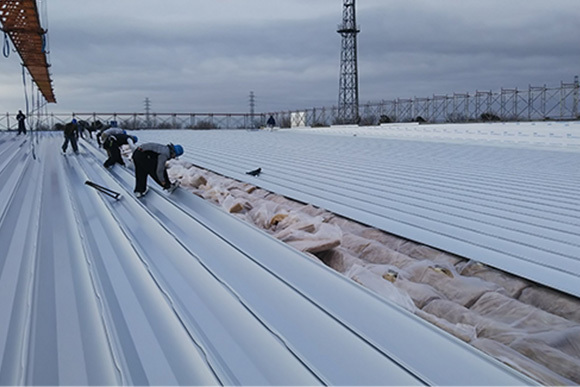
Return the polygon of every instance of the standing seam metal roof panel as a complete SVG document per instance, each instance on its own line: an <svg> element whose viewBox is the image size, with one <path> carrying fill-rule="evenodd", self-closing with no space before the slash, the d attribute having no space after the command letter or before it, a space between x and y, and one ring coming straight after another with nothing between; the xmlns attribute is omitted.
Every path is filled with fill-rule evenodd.
<svg viewBox="0 0 580 387"><path fill-rule="evenodd" d="M36 143L39 157L31 158L31 142L27 139L0 138L0 154L12 158L0 170L0 177L15 179L17 184L0 184L0 239L5 250L0 251L0 308L10 312L0 315L0 384L189 384L351 384L471 384L530 385L533 381L382 299L269 236L218 210L212 204L177 194L171 203L155 189L142 201L132 197L132 175L106 172L97 153L83 144L80 155L58 155L61 137L43 133ZM104 196L84 184L87 177L124 193L120 202ZM268 309L287 308L287 320L271 313ZM461 373L441 372L452 365L461 368ZM390 324L393 331L380 330L378 322ZM183 231L190 225L199 232L192 236ZM273 294L286 295L283 305ZM327 329L337 334L319 335Z"/></svg>
<svg viewBox="0 0 580 387"><path fill-rule="evenodd" d="M579 152L573 149L543 149L513 144L500 146L375 138L329 135L297 131L266 132L262 131L221 130L217 131L185 131L141 132L142 141L179 142L187 149L183 158L199 166L323 208L403 237L473 259L576 296L580 296L579 278L580 274L580 202L577 198L580 191L580 178L578 168ZM254 179L244 172L262 167L262 174Z"/></svg>

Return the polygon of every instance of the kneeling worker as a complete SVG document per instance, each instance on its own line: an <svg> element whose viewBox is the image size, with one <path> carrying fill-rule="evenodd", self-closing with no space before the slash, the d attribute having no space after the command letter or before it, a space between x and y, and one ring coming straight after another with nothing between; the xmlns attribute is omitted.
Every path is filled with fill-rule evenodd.
<svg viewBox="0 0 580 387"><path fill-rule="evenodd" d="M138 138L135 136L122 133L121 134L109 135L103 145L103 148L107 151L108 159L104 163L104 167L107 168L112 167L116 163L121 165L125 165L124 161L121 155L121 151L120 147L123 145L128 145L132 149L134 148L134 144L137 143Z"/></svg>
<svg viewBox="0 0 580 387"><path fill-rule="evenodd" d="M141 197L145 195L148 190L147 185L147 178L149 175L161 186L165 189L171 192L177 187L178 183L171 183L168 176L165 163L170 159L175 158L183 154L183 147L179 145L168 144L166 145L155 143L145 143L135 149L132 157L134 164L136 181L134 191L137 197Z"/></svg>

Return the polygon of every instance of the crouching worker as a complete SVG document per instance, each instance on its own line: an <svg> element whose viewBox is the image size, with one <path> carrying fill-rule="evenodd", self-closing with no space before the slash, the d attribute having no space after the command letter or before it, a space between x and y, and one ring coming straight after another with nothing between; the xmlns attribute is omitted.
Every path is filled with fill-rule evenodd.
<svg viewBox="0 0 580 387"><path fill-rule="evenodd" d="M122 133L121 134L109 135L102 147L107 151L108 157L104 163L104 167L107 168L112 167L116 163L124 166L125 164L121 154L121 145L128 145L132 149L134 148L134 144L137 142L138 138L135 136Z"/></svg>
<svg viewBox="0 0 580 387"><path fill-rule="evenodd" d="M147 185L147 179L149 175L161 186L166 190L171 192L177 187L178 183L171 183L168 176L166 168L166 162L170 159L175 158L183 154L183 147L179 145L168 144L166 145L155 143L145 143L135 149L132 157L134 164L136 181L134 191L137 197L141 197L145 195L148 190Z"/></svg>

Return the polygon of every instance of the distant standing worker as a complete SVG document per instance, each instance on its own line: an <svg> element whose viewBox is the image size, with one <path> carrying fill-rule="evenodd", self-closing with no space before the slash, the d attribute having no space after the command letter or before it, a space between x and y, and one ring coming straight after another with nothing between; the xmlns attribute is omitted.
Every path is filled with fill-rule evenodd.
<svg viewBox="0 0 580 387"><path fill-rule="evenodd" d="M25 121L26 117L20 109L16 117L16 118L18 122L18 131L17 135L24 134L26 134L26 128Z"/></svg>
<svg viewBox="0 0 580 387"><path fill-rule="evenodd" d="M171 192L177 187L178 183L171 183L168 176L166 168L166 162L183 154L184 151L181 145L168 144L166 145L155 143L145 143L136 148L132 157L134 164L136 181L134 191L137 197L142 197L148 192L147 183L147 179L149 175L161 186L166 190Z"/></svg>
<svg viewBox="0 0 580 387"><path fill-rule="evenodd" d="M267 121L267 125L269 128L273 128L276 124L276 122L273 116L271 114L269 118Z"/></svg>
<svg viewBox="0 0 580 387"><path fill-rule="evenodd" d="M78 148L77 141L79 136L78 131L77 119L73 119L71 122L67 123L64 127L64 137L65 139L62 148L63 153L67 153L66 152L68 145L70 141L72 147L75 154L78 154Z"/></svg>
<svg viewBox="0 0 580 387"><path fill-rule="evenodd" d="M126 165L121 155L120 147L123 145L128 145L133 149L135 142L136 144L138 140L137 136L130 135L122 133L120 134L112 135L108 136L104 144L103 143L103 148L106 150L109 157L104 163L104 167L108 168L112 166L116 163L122 165Z"/></svg>

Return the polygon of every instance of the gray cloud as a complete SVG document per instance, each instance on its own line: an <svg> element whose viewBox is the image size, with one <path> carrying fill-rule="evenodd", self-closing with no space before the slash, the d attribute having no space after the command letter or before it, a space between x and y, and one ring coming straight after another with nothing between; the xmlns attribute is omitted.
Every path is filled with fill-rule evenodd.
<svg viewBox="0 0 580 387"><path fill-rule="evenodd" d="M337 101L340 51L340 37L335 30L341 19L341 2L334 0L292 0L205 1L173 0L156 2L104 0L83 4L82 10L73 0L61 0L48 6L51 59L57 105L50 105L51 111L122 112L142 111L145 97L151 98L153 109L158 112L244 112L249 110L248 94L254 90L258 111L276 111L334 105ZM561 80L570 82L578 71L579 55L576 38L580 35L580 8L575 0L554 0L548 4L537 0L483 1L467 0L408 0L402 1L367 0L358 2L360 92L361 102L393 98L426 97L437 94L548 84L557 85ZM20 67L12 59L2 62L0 112L17 109L22 106Z"/></svg>

